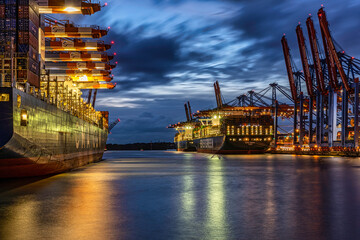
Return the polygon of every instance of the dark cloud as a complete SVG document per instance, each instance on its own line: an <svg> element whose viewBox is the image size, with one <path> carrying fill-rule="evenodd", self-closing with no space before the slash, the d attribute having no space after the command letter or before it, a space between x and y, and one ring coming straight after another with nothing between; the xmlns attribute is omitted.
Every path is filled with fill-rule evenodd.
<svg viewBox="0 0 360 240"><path fill-rule="evenodd" d="M141 118L153 118L154 116L152 113L148 112L144 112L138 116Z"/></svg>
<svg viewBox="0 0 360 240"><path fill-rule="evenodd" d="M179 61L178 56L179 44L173 39L166 38L159 36L154 37L142 39L136 42L132 42L125 46L121 47L119 51L118 50L119 57L117 58L120 66L123 73L135 73L158 74L164 74L170 72Z"/></svg>

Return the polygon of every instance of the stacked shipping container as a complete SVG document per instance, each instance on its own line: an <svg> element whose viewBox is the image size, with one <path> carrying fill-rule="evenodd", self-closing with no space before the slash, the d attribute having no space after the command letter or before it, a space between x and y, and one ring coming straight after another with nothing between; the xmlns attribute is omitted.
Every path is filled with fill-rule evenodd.
<svg viewBox="0 0 360 240"><path fill-rule="evenodd" d="M11 41L13 41L13 50L16 52L14 66L15 71L14 72L17 82L23 83L27 82L37 87L40 87L39 78L40 71L39 56L39 25L40 21L39 12L39 8L37 4L34 0L0 0L0 41L3 45L0 46L0 51L4 60L0 61L2 73L5 74L5 80L11 79L10 64L6 64L6 59L12 57L9 55L11 48Z"/></svg>

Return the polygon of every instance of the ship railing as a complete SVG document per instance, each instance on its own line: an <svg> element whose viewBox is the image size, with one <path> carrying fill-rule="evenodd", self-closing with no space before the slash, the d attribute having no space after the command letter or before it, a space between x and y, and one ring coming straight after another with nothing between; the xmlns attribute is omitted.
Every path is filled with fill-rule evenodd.
<svg viewBox="0 0 360 240"><path fill-rule="evenodd" d="M75 98L76 97L66 99L59 96L55 97L56 96L47 96L45 92L32 86L28 83L17 83L13 86L17 89L21 91L29 94L43 101L56 106L58 108L88 122L97 126L100 126L101 119L98 114L92 106L86 104L82 101ZM11 83L6 81L6 85L11 88Z"/></svg>

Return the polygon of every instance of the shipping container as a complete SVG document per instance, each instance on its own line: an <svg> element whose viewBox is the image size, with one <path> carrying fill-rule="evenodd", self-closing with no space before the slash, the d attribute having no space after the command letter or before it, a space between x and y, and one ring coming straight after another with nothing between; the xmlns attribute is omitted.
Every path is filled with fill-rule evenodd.
<svg viewBox="0 0 360 240"><path fill-rule="evenodd" d="M40 71L40 67L39 62L34 60L30 58L28 58L28 66L29 70L38 75L39 75Z"/></svg>
<svg viewBox="0 0 360 240"><path fill-rule="evenodd" d="M35 25L35 26L39 27L39 20L40 18L38 13L33 9L29 6L19 6L18 17L20 19L30 19Z"/></svg>
<svg viewBox="0 0 360 240"><path fill-rule="evenodd" d="M15 18L6 18L5 21L5 30L8 31L16 31L17 25L17 19Z"/></svg>
<svg viewBox="0 0 360 240"><path fill-rule="evenodd" d="M31 33L28 32L30 31L26 31L22 32L18 32L18 44L20 45L26 44L30 45L37 51L39 50L39 46L38 37L36 37Z"/></svg>
<svg viewBox="0 0 360 240"><path fill-rule="evenodd" d="M17 0L5 0L4 3L5 4L16 4Z"/></svg>
<svg viewBox="0 0 360 240"><path fill-rule="evenodd" d="M5 18L16 18L17 16L16 5L5 5Z"/></svg>
<svg viewBox="0 0 360 240"><path fill-rule="evenodd" d="M27 19L18 19L18 31L28 31L34 35L34 36L38 36L38 28L31 20Z"/></svg>
<svg viewBox="0 0 360 240"><path fill-rule="evenodd" d="M19 44L17 45L18 47L17 51L23 53L27 53L29 57L37 61L39 61L39 55L38 51L31 46L32 45L26 44Z"/></svg>
<svg viewBox="0 0 360 240"><path fill-rule="evenodd" d="M39 8L39 6L36 2L35 0L18 0L18 5L25 6L29 6L38 12Z"/></svg>
<svg viewBox="0 0 360 240"><path fill-rule="evenodd" d="M5 18L5 5L0 5L0 18L3 18L1 19Z"/></svg>
<svg viewBox="0 0 360 240"><path fill-rule="evenodd" d="M38 88L40 87L40 79L38 74L34 74L33 72L29 71L28 72L28 77L27 82L32 85Z"/></svg>

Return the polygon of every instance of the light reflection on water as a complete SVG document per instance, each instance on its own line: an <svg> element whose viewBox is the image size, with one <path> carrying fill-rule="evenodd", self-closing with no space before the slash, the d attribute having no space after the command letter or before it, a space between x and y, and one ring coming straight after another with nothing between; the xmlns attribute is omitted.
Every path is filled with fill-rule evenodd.
<svg viewBox="0 0 360 240"><path fill-rule="evenodd" d="M208 233L206 236L207 239L221 239L227 238L226 233L226 224L227 226L225 215L225 193L224 189L223 168L223 161L221 157L217 156L213 156L208 159L208 173L207 200L208 215L207 216L207 229Z"/></svg>
<svg viewBox="0 0 360 240"><path fill-rule="evenodd" d="M107 152L105 156L108 160L71 172L35 181L25 181L21 184L4 181L0 181L0 239L296 239L360 239L360 168L360 159L282 155L247 155L214 156L206 154L165 152L158 151L148 152L127 152Z"/></svg>

